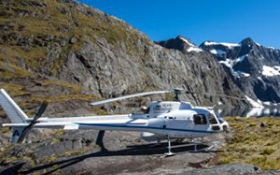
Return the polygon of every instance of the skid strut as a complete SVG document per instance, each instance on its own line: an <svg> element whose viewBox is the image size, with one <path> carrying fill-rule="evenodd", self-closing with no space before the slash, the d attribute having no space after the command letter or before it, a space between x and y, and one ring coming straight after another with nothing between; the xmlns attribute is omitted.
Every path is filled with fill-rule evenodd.
<svg viewBox="0 0 280 175"><path fill-rule="evenodd" d="M171 147L172 149L170 137L168 134L168 153L165 153L165 156L171 156L175 155L175 154L171 152Z"/></svg>
<svg viewBox="0 0 280 175"><path fill-rule="evenodd" d="M105 130L100 130L98 133L98 135L96 141L96 145L100 146L102 152L103 151L107 151L107 150L104 145L103 143L104 133L105 135Z"/></svg>

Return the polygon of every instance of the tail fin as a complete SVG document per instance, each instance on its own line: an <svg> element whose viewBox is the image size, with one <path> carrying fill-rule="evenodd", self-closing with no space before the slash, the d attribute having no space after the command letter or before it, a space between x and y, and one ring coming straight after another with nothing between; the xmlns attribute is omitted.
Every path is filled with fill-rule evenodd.
<svg viewBox="0 0 280 175"><path fill-rule="evenodd" d="M5 112L13 124L14 123L28 123L25 121L29 118L27 116L20 108L11 98L6 92L4 89L0 89L0 103Z"/></svg>

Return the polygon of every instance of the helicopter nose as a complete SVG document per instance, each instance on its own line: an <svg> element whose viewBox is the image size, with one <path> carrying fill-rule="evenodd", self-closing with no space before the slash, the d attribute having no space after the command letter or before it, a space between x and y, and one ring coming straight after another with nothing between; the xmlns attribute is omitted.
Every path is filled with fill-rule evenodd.
<svg viewBox="0 0 280 175"><path fill-rule="evenodd" d="M222 127L224 132L229 132L229 127L227 125L223 125Z"/></svg>
<svg viewBox="0 0 280 175"><path fill-rule="evenodd" d="M218 125L214 125L213 127L213 124L211 128L213 131L224 132L229 132L229 128L228 125L224 124L225 125L220 124Z"/></svg>

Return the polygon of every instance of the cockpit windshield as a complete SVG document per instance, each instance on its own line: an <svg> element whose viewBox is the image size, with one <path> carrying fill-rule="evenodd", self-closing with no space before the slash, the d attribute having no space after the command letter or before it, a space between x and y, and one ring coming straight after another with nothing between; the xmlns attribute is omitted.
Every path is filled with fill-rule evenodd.
<svg viewBox="0 0 280 175"><path fill-rule="evenodd" d="M216 114L217 118L221 124L222 123L225 121L223 117L218 113L215 113L215 116Z"/></svg>
<svg viewBox="0 0 280 175"><path fill-rule="evenodd" d="M218 123L215 116L214 115L210 113L209 116L209 120L210 124L218 124Z"/></svg>

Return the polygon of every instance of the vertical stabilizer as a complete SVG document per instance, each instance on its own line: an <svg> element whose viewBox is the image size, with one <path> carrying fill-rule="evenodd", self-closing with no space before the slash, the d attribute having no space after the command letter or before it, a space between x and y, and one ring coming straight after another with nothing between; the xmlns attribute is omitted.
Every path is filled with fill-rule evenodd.
<svg viewBox="0 0 280 175"><path fill-rule="evenodd" d="M14 123L26 123L26 121L28 118L27 116L20 108L11 98L6 92L4 89L0 89L0 103L5 112L13 124Z"/></svg>

